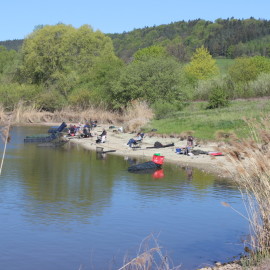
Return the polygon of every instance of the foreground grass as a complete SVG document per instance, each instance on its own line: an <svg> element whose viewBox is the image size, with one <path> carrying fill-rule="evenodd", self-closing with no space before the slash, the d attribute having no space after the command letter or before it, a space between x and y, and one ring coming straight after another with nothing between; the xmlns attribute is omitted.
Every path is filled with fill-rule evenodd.
<svg viewBox="0 0 270 270"><path fill-rule="evenodd" d="M206 110L207 102L194 102L187 106L184 110L174 114L171 118L156 120L152 120L145 128L146 132L157 128L157 133L166 134L174 133L178 134L190 132L197 138L207 140L213 140L222 139L222 133L229 134L234 134L238 137L242 138L246 136L248 132L248 127L243 118L259 118L263 115L270 113L270 99L259 99L255 100L242 100L232 101L229 107L220 109Z"/></svg>

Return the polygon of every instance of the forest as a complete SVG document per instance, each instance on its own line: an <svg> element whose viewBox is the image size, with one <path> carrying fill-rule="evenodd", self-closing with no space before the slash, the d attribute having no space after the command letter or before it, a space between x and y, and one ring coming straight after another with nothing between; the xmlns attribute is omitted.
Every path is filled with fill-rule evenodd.
<svg viewBox="0 0 270 270"><path fill-rule="evenodd" d="M63 24L39 26L23 40L4 41L0 42L0 100L2 108L7 111L13 110L18 103L34 106L39 110L53 111L68 107L79 110L92 106L102 107L109 110L121 111L134 101L146 101L155 110L156 116L161 118L175 111L181 110L188 104L193 101L203 100L208 102L206 109L210 109L227 106L232 99L270 96L270 21L251 18L242 20L231 18L229 19L218 19L214 22L199 19L186 22L182 21L160 26L148 27L118 34L106 34L99 31L94 31L90 25L84 25L78 28ZM224 61L230 61L225 69L220 65Z"/></svg>

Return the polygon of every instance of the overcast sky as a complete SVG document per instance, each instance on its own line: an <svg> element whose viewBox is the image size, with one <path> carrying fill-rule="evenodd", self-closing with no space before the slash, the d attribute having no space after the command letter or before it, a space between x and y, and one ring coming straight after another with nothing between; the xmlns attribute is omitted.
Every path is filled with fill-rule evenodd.
<svg viewBox="0 0 270 270"><path fill-rule="evenodd" d="M233 17L239 19L244 19L252 17L259 19L270 19L270 0L226 0L222 1L214 0L139 0L132 1L128 0L45 0L12 0L6 1L2 0L0 5L1 9L0 18L0 41L18 39L22 39L32 32L35 26L48 24L53 25L59 23L69 24L77 28L84 24L88 24L92 26L94 30L100 30L105 33L121 33L125 31L130 31L136 28L141 28L148 26L160 25L183 20L203 19L213 21L218 18L224 19Z"/></svg>

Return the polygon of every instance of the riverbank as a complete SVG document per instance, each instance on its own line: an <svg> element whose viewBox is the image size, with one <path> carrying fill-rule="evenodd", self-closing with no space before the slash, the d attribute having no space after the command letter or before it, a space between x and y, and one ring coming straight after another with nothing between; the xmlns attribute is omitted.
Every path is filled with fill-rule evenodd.
<svg viewBox="0 0 270 270"><path fill-rule="evenodd" d="M128 140L137 134L119 132L116 128L109 128L109 125L102 125L95 128L93 132L94 137L86 138L71 138L69 142L75 143L89 150L96 150L96 147L102 147L104 152L109 151L116 151L109 154L112 154L133 157L139 157L150 161L154 153L159 153L165 157L165 163L168 162L176 164L182 167L190 167L197 168L205 172L213 173L221 177L228 177L233 169L232 165L227 161L226 156L215 156L203 154L195 155L190 156L176 153L176 148L182 148L186 146L187 142L185 139L181 140L178 138L167 136L160 136L153 134L146 134L141 145L132 149L127 144ZM209 142L197 143L195 139L195 145L194 149L209 152L218 150L218 144L214 142ZM96 142L97 135L101 134L104 127L107 132L107 138L106 142L101 144ZM162 148L148 148L153 146L158 140L162 145L175 144L173 146Z"/></svg>

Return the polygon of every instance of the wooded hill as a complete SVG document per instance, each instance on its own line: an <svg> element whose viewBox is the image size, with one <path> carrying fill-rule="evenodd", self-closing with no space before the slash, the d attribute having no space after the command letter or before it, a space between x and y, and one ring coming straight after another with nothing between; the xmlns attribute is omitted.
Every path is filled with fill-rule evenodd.
<svg viewBox="0 0 270 270"><path fill-rule="evenodd" d="M139 49L155 45L160 45L165 47L170 54L182 61L188 61L195 49L203 45L210 53L214 57L219 57L234 58L242 56L251 56L258 55L270 57L270 20L248 18L250 19L241 19L229 18L227 19L218 19L213 22L200 19L187 21L182 21L156 26L138 29L128 32L124 32L120 34L107 34L113 41L116 54L121 58L128 62L134 53ZM22 44L23 40L1 41L0 44L4 46L8 49L13 49L17 50Z"/></svg>

